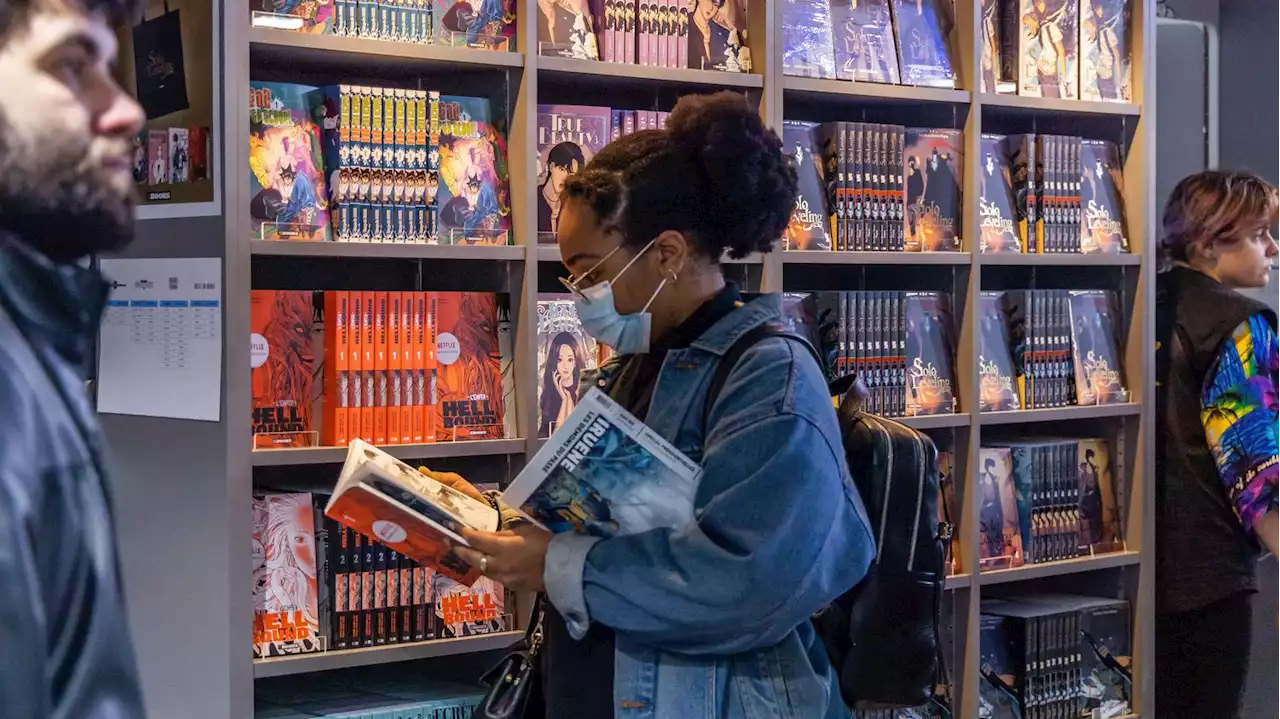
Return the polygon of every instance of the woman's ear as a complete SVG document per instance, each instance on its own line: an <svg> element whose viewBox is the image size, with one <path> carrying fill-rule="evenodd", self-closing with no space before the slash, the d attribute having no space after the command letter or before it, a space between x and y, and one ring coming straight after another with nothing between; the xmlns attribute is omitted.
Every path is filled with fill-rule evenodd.
<svg viewBox="0 0 1280 719"><path fill-rule="evenodd" d="M655 239L654 246L651 250L657 258L659 271L665 276L671 279L678 277L688 265L694 250L690 240L681 232L673 230L666 230Z"/></svg>

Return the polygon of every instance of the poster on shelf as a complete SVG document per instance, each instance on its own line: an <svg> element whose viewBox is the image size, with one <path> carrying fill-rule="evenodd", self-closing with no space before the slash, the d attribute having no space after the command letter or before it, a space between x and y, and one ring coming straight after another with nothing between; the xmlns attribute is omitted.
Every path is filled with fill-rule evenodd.
<svg viewBox="0 0 1280 719"><path fill-rule="evenodd" d="M136 184L139 219L221 215L221 199L217 141L220 109L217 90L219 61L219 17L211 0L147 0L135 23L115 29L119 47L116 79L123 89L136 98L146 113L146 124L133 143L134 180Z"/></svg>
<svg viewBox="0 0 1280 719"><path fill-rule="evenodd" d="M99 337L97 410L102 413L212 421L220 420L222 348L222 263L220 258L168 258L160 259L101 259L100 268L112 287Z"/></svg>

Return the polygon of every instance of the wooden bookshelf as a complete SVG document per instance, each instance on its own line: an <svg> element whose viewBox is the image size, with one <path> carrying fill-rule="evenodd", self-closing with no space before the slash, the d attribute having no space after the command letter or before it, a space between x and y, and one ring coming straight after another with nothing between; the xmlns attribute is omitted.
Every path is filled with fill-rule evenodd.
<svg viewBox="0 0 1280 719"><path fill-rule="evenodd" d="M237 719L253 715L254 680L411 660L442 658L500 649L519 638L518 631L485 637L253 661L241 638L253 621L247 551L254 475L321 481L343 457L341 448L253 451L250 444L249 295L256 279L307 288L311 271L340 286L348 269L372 269L389 289L469 288L477 276L489 284L474 289L509 293L515 325L513 439L389 447L402 459L438 460L481 481L510 481L544 442L537 438L536 302L560 257L555 245L537 245L537 104L577 104L667 110L681 94L731 88L757 102L765 123L780 131L784 120L849 120L961 129L964 137L962 238L978 237L979 135L1080 127L1079 134L1124 142L1125 203L1132 255L983 255L971 253L777 252L724 265L727 273L747 291L936 290L952 292L958 325L955 382L960 414L901 419L955 452L961 566L974 567L978 548L978 455L984 441L1042 433L1113 437L1113 477L1125 492L1125 553L947 578L956 660L949 663L957 718L977 719L980 670L978 623L981 601L998 584L1000 591L1082 573L1093 583L1124 575L1107 593L1129 599L1134 607L1135 712L1149 715L1155 687L1152 661L1154 389L1152 358L1156 217L1154 190L1154 30L1155 0L1133 0L1134 100L1130 103L1100 103L978 93L979 0L957 0L953 58L958 90L788 77L782 73L781 3L749 2L748 23L753 75L569 60L536 55L536 3L519 0L519 52L500 52L295 33L251 26L249 12L220 12L212 34L224 67L215 96L225 175L222 217L199 220L142 222L141 234L155 234L156 256L189 256L188 231L203 253L224 259L224 412L213 439L185 440L183 453L167 454L155 444L196 424L169 420L123 426L154 459L132 461L150 475L153 521L121 525L122 545L152 563L155 546L179 546L182 563L200 568L198 577L185 573L179 601L147 579L129 593L134 618L184 614L162 626L181 627L194 615L217 630L181 646L149 640L139 651L150 715L187 717ZM247 110L250 79L291 80L312 84L336 82L439 89L491 97L506 114L514 244L503 247L337 243L262 242L250 239ZM1007 288L1023 269L1035 288L1111 289L1124 296L1123 368L1132 403L979 414L974 399L978 385L976 312L979 291ZM190 450L214 442L221 448L205 469L218 480L195 484L173 474ZM516 630L526 625L529 597L516 598ZM176 510L193 502L205 513L198 522ZM821 276L822 287L803 286ZM185 585L200 584L198 598Z"/></svg>

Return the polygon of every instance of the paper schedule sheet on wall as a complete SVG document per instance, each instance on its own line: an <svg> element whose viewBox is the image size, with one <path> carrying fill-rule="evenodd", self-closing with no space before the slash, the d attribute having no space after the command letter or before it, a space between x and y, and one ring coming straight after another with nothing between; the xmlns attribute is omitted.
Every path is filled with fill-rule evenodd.
<svg viewBox="0 0 1280 719"><path fill-rule="evenodd" d="M212 421L220 420L222 347L222 267L220 258L166 258L158 259L103 259L100 266L111 287L99 342L98 411L104 413Z"/></svg>

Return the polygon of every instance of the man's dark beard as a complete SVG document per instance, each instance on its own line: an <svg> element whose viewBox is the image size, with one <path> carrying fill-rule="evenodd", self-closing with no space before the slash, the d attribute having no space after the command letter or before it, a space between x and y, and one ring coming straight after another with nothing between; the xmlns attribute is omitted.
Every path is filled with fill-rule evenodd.
<svg viewBox="0 0 1280 719"><path fill-rule="evenodd" d="M4 117L0 115L0 230L8 232L55 262L67 263L91 254L117 251L126 247L133 238L133 199L131 194L123 198L105 181L84 166L89 148L73 143L41 147L39 159L29 157L18 146L11 127Z"/></svg>

